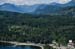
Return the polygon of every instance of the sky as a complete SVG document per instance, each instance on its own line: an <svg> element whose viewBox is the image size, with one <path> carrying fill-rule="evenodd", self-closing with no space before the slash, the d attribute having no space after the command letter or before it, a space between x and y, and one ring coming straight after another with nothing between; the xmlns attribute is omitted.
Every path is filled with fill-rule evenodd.
<svg viewBox="0 0 75 49"><path fill-rule="evenodd" d="M72 0L0 0L0 4L6 3L10 3L18 5L25 5L23 4L28 5L41 4L49 4L53 2L60 3L60 4L64 4L70 2Z"/></svg>

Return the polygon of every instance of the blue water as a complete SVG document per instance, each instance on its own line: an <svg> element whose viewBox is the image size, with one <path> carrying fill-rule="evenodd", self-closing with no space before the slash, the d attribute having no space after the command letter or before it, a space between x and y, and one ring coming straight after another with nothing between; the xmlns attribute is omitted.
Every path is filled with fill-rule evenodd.
<svg viewBox="0 0 75 49"><path fill-rule="evenodd" d="M41 48L33 46L18 46L14 47L10 46L0 46L0 49L41 49Z"/></svg>
<svg viewBox="0 0 75 49"><path fill-rule="evenodd" d="M22 47L19 46L15 47L10 47L4 46L0 46L0 49L35 49L28 46Z"/></svg>

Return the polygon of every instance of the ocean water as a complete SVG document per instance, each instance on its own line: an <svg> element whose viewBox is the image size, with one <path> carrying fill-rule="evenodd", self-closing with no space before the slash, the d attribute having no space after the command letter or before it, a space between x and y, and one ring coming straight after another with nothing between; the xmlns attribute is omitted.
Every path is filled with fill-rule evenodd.
<svg viewBox="0 0 75 49"><path fill-rule="evenodd" d="M0 49L40 49L36 47L25 46L21 47L23 46L18 46L14 47L10 46L0 46Z"/></svg>

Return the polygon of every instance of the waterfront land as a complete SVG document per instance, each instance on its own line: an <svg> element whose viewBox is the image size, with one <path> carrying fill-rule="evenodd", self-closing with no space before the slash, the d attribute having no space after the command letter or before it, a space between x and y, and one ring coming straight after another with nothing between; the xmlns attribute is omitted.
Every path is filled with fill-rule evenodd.
<svg viewBox="0 0 75 49"><path fill-rule="evenodd" d="M59 14L55 15L57 14L53 15L35 15L29 14L23 13L25 14L21 13L12 12L4 11L0 11L0 40L9 41L25 42L27 42L28 41L34 43L32 42L36 43L40 43L45 44L52 43L53 39L54 40L58 43L61 44L66 45L66 42L67 44L69 39L70 41L70 39L74 41L75 40L74 36L75 38L75 16L74 15L72 16L67 14L63 15L57 15Z"/></svg>
<svg viewBox="0 0 75 49"><path fill-rule="evenodd" d="M21 46L19 47L31 46L36 47L36 49L37 49L37 47L40 49L55 49L53 48L57 49L61 48L62 49L66 49L68 47L64 46L60 46L60 47L56 45L52 44L46 44L36 43L38 44L34 43L26 43L22 42L10 41L0 41L0 45L4 46L2 47L7 46L8 46L12 47L10 46L14 47Z"/></svg>

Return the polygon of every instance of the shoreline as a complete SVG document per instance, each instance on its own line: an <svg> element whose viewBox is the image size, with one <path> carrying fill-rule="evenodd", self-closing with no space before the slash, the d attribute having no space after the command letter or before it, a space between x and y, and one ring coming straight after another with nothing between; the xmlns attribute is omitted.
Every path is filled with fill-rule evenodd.
<svg viewBox="0 0 75 49"><path fill-rule="evenodd" d="M15 47L18 46L31 46L38 47L42 49L44 49L44 45L46 44L41 44L37 43L39 44L33 43L27 43L19 42L7 41L0 41L1 44L0 45L8 46L6 45Z"/></svg>

